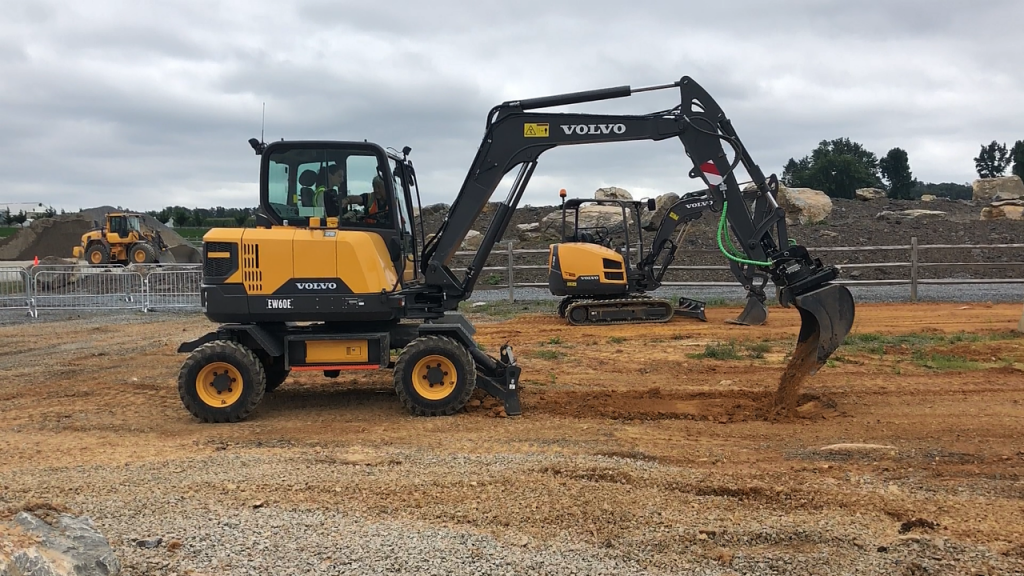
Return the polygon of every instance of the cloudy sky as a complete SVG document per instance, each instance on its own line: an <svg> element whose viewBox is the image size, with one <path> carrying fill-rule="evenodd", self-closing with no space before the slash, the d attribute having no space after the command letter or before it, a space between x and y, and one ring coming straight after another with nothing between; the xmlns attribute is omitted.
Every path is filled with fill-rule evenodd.
<svg viewBox="0 0 1024 576"><path fill-rule="evenodd" d="M453 200L479 144L487 111L501 101L619 85L646 86L692 76L718 100L763 171L780 173L787 158L807 155L820 140L848 136L881 156L894 145L907 149L914 175L927 182L969 182L975 178L973 160L982 142L1024 140L1024 72L1023 1L869 0L741 0L709 2L588 0L493 2L478 0L374 3L333 0L274 2L262 0L88 1L0 0L0 202L40 201L67 210L106 204L145 210L175 204L190 206L253 206L257 201L258 160L246 140L259 135L262 105L266 102L266 139L366 139L397 148L412 146L425 204ZM582 197L602 186L621 186L640 196L697 189L678 141L561 147L544 154L523 204L556 204L559 187ZM644 113L673 107L677 92L661 91L608 102L571 106L572 111Z"/></svg>

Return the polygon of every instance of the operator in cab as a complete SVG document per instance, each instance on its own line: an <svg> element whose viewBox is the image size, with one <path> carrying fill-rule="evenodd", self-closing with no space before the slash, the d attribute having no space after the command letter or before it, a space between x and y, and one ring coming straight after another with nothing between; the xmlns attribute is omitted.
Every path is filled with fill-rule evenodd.
<svg viewBox="0 0 1024 576"><path fill-rule="evenodd" d="M343 209L354 204L366 207L365 217L362 222L372 224L376 224L386 226L390 226L390 217L389 204L383 181L379 176L375 176L372 181L373 192L356 195L347 196L340 201Z"/></svg>

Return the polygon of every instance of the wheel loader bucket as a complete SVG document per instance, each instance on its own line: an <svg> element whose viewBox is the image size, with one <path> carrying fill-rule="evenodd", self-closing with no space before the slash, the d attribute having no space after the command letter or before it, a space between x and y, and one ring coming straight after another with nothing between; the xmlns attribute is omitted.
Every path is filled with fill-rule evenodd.
<svg viewBox="0 0 1024 576"><path fill-rule="evenodd" d="M816 355L810 374L814 374L842 344L853 326L855 306L851 292L844 286L835 284L827 284L817 290L795 297L793 303L801 315L801 323L795 355ZM810 358L796 359L795 364L810 365Z"/></svg>
<svg viewBox="0 0 1024 576"><path fill-rule="evenodd" d="M172 264L177 263L175 256L169 250L165 250L160 253L157 257L157 262L161 264Z"/></svg>
<svg viewBox="0 0 1024 576"><path fill-rule="evenodd" d="M767 321L768 314L768 310L764 303L755 297L748 297L745 307L736 319L727 319L726 323L751 326L762 325Z"/></svg>

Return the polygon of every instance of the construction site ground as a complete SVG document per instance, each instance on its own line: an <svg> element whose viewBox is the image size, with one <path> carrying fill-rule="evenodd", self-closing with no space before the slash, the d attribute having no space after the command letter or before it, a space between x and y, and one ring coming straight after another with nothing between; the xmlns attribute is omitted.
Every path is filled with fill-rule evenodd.
<svg viewBox="0 0 1024 576"><path fill-rule="evenodd" d="M797 419L771 421L767 408L799 329L798 311L773 307L766 326L743 327L725 324L740 308L709 307L707 324L689 318L656 325L575 328L537 305L481 306L473 316L479 341L492 355L507 340L523 365L523 416L506 418L489 399L477 395L465 413L439 418L411 417L398 403L387 371L330 380L309 372L292 377L241 424L201 425L186 413L177 397L178 343L204 334L212 325L199 314L138 315L114 321L102 314L59 322L28 322L0 327L0 507L5 519L18 510L65 510L89 515L110 540L129 574L584 573L811 574L1022 574L1024 569L1024 336L1015 331L1022 312L1020 304L860 304L851 336L827 365L805 383Z"/></svg>

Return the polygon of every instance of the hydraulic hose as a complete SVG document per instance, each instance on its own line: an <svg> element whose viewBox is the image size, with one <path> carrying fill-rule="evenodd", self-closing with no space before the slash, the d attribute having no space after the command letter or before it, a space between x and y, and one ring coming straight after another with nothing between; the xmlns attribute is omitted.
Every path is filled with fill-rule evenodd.
<svg viewBox="0 0 1024 576"><path fill-rule="evenodd" d="M769 261L758 261L745 259L739 256L739 252L733 244L727 230L727 218L726 220L728 201L723 201L722 213L718 227L717 234L717 241L720 251L729 259L736 262L744 264L766 267L770 267L773 263ZM730 253L723 244L722 237L724 234L730 249L737 252L737 256Z"/></svg>

